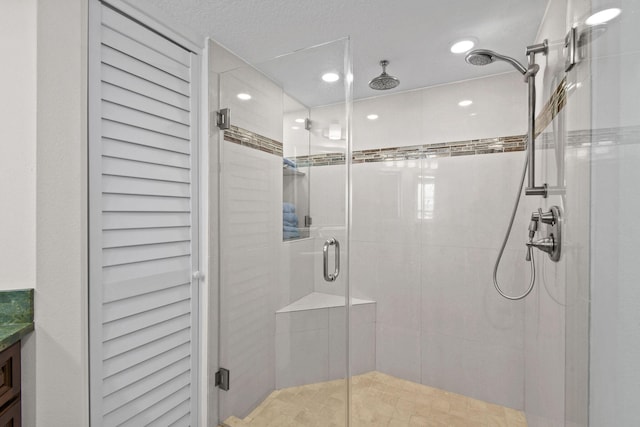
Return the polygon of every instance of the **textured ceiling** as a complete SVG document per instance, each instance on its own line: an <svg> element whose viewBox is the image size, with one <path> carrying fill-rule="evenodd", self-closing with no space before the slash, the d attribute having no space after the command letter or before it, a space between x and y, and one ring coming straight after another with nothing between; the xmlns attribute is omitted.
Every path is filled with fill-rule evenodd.
<svg viewBox="0 0 640 427"><path fill-rule="evenodd" d="M481 67L467 66L462 55L453 55L449 50L451 43L469 35L479 41L477 47L495 50L525 62L524 47L533 43L546 6L547 0L282 0L137 0L136 4L143 8L147 3L174 16L178 21L215 40L256 66L270 58L307 47L349 36L352 44L354 79L354 98L358 99L382 94L369 88L367 82L380 73L379 59L388 59L390 63L387 71L401 80L400 87L383 93L390 93L489 75L513 70L503 62ZM309 72L321 73L320 64L308 61ZM310 102L317 105L332 101L321 97ZM281 76L273 76L277 81L289 78L286 73Z"/></svg>

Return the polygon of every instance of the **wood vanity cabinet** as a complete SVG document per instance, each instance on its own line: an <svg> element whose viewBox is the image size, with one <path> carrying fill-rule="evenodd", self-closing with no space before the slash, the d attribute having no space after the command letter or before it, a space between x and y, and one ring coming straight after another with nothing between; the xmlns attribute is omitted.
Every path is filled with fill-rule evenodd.
<svg viewBox="0 0 640 427"><path fill-rule="evenodd" d="M14 344L0 353L0 427L21 427L21 370L20 341Z"/></svg>

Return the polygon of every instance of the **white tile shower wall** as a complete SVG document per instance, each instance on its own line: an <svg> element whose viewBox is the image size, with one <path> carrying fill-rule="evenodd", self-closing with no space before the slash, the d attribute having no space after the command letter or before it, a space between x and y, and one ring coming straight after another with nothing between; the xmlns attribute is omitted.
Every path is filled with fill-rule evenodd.
<svg viewBox="0 0 640 427"><path fill-rule="evenodd" d="M221 315L220 319L221 365L233 372L233 389L222 393L221 419L231 415L244 416L273 390L275 385L275 337L276 286L279 282L281 205L281 160L276 156L228 142L223 142L223 152L220 226L221 252Z"/></svg>
<svg viewBox="0 0 640 427"><path fill-rule="evenodd" d="M277 389L343 378L345 377L346 341L345 307L329 307L281 313L276 313L276 385ZM375 370L375 303L357 305L352 307L352 316L351 333L354 337L351 350L357 362L352 365L352 374L356 375Z"/></svg>
<svg viewBox="0 0 640 427"><path fill-rule="evenodd" d="M519 73L512 72L504 74L460 82L354 102L353 113L353 128L354 150L446 142L522 134L526 133L526 88ZM474 103L464 108L457 104L463 100L470 100ZM369 114L377 114L379 119L373 120L366 119ZM461 60L461 67L469 66Z"/></svg>
<svg viewBox="0 0 640 427"><path fill-rule="evenodd" d="M220 74L220 102L221 108L229 108L231 112L231 124L274 140L282 142L283 138L282 120L283 116L283 90L252 67L246 65L239 68L233 69ZM251 96L249 100L237 98L239 94L245 94Z"/></svg>
<svg viewBox="0 0 640 427"><path fill-rule="evenodd" d="M508 220L525 154L513 153L358 164L353 166L353 217L350 282L353 296L377 300L376 367L383 372L520 409L523 405L524 356L523 352L524 308L522 304L501 300L493 289L491 281L492 266ZM526 87L516 72L497 76L354 102L354 150L442 142L519 134L526 131ZM506 289L513 293L527 285L528 275L524 246L528 221L533 204L528 201L521 205L517 222L499 276L503 281L518 284ZM313 167L312 195L330 194L340 166ZM329 223L337 221L342 210L344 194L333 194L327 199L332 202L312 204L312 215ZM312 117L336 115L331 107L312 110ZM463 99L473 99L473 108L463 108L456 104ZM329 292L326 285L316 281L316 291ZM379 118L373 121L366 119L367 114L378 114Z"/></svg>
<svg viewBox="0 0 640 427"><path fill-rule="evenodd" d="M538 76L538 111L542 108L565 77L568 85L567 104L545 131L543 137L553 142L553 149L536 149L537 166L536 170L537 180L560 190L546 199L535 198L535 208L541 207L545 210L554 205L560 206L563 212L563 254L559 263L550 262L546 256L540 256L537 266L537 288L526 301L525 338L526 369L525 382L525 410L529 426L586 426L587 396L589 269L589 166L590 156L584 147L568 144L570 132L590 129L589 66L584 63L579 64L569 73L565 73L562 43L555 42L563 39L569 28L587 16L591 4L589 0L550 1L536 41L549 39L550 49L546 57L538 57L542 69Z"/></svg>
<svg viewBox="0 0 640 427"><path fill-rule="evenodd" d="M640 425L640 408L638 404L640 393L640 337L638 333L640 300L638 250L640 242L640 227L637 220L640 209L638 186L640 179L640 140L636 133L621 139L619 132L628 127L638 128L640 121L638 117L640 93L638 78L640 67L640 53L636 45L640 32L639 17L640 7L637 1L620 0L612 2L592 0L593 12L610 7L618 7L623 11L618 18L607 25L607 34L592 42L591 54L592 84L591 117L593 129L616 129L611 138L601 144L592 143L591 150L592 167L591 194L592 201L591 294L590 424L594 426L615 425L625 426Z"/></svg>
<svg viewBox="0 0 640 427"><path fill-rule="evenodd" d="M275 389L275 313L281 295L288 291L289 280L280 274L282 244L281 236L282 159L278 156L224 141L220 145L221 188L220 199L220 339L220 365L231 370L233 386L229 391L220 392L220 419L233 415L243 417ZM212 96L220 95L220 108L231 107L231 123L262 135L282 141L282 90L227 50L213 42L209 54L213 57L209 81L220 84L219 91L212 91ZM252 100L242 101L235 96L242 91L251 94Z"/></svg>

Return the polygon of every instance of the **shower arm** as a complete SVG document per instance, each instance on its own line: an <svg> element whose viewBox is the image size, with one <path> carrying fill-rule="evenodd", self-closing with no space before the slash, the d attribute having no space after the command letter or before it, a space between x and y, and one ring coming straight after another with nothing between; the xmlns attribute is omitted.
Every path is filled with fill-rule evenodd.
<svg viewBox="0 0 640 427"><path fill-rule="evenodd" d="M528 178L528 183L524 193L527 195L542 196L546 199L548 192L546 183L541 186L535 186L535 126L536 92L535 79L536 75L539 70L539 66L535 62L535 53L541 53L546 56L548 49L548 42L546 39L541 43L528 46L526 52L528 59L528 69L524 75L525 79L528 84L528 129L527 136Z"/></svg>

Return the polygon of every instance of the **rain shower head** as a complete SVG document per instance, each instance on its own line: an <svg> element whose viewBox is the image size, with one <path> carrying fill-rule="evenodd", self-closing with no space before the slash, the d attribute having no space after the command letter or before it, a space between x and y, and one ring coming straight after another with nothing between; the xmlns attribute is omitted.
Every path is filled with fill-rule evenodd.
<svg viewBox="0 0 640 427"><path fill-rule="evenodd" d="M400 82L399 79L386 73L386 67L390 62L386 60L381 60L380 65L382 66L383 72L378 76L372 79L369 83L369 87L375 90L385 90L392 89L398 86Z"/></svg>
<svg viewBox="0 0 640 427"><path fill-rule="evenodd" d="M490 50L481 49L477 49L468 53L465 58L466 62L472 65L483 66L491 63L498 60L506 62L510 64L520 72L524 75L528 71L523 65L513 58L503 55L502 55Z"/></svg>

